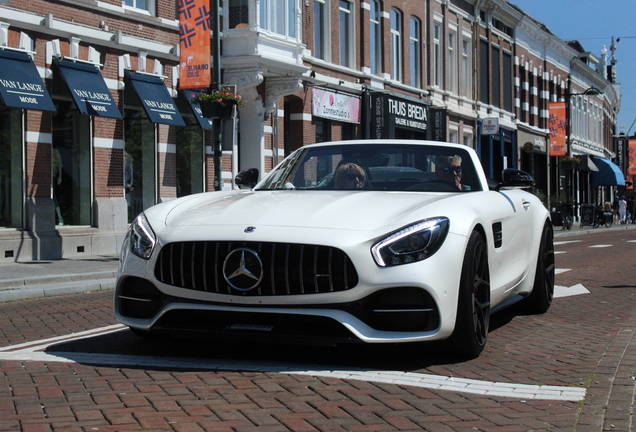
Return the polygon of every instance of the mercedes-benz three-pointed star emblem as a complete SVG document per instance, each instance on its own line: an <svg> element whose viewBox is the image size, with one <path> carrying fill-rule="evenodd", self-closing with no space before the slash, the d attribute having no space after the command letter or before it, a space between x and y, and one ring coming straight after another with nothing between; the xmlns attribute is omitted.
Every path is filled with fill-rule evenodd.
<svg viewBox="0 0 636 432"><path fill-rule="evenodd" d="M241 291L248 291L257 287L263 279L263 267L261 259L256 252L248 248L237 248L227 255L223 265L223 274L226 281L232 288Z"/></svg>

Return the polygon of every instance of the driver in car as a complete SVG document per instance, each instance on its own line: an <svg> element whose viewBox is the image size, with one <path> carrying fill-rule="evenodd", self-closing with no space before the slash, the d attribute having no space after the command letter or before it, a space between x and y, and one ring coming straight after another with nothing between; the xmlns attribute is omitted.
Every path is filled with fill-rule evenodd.
<svg viewBox="0 0 636 432"><path fill-rule="evenodd" d="M458 154L453 156L441 156L436 159L436 173L439 179L444 182L452 185L458 188L458 190L465 191L471 190L470 186L464 185L461 183L462 175L462 159Z"/></svg>
<svg viewBox="0 0 636 432"><path fill-rule="evenodd" d="M363 168L354 163L345 163L337 167L334 177L335 189L362 189L367 185L366 178L366 174Z"/></svg>

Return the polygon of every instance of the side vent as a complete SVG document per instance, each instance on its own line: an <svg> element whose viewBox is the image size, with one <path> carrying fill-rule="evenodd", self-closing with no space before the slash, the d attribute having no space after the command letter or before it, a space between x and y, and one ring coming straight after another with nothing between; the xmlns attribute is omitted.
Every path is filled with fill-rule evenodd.
<svg viewBox="0 0 636 432"><path fill-rule="evenodd" d="M502 230L502 224L501 222L497 222L492 225L492 228L495 248L498 248L502 246L503 235Z"/></svg>

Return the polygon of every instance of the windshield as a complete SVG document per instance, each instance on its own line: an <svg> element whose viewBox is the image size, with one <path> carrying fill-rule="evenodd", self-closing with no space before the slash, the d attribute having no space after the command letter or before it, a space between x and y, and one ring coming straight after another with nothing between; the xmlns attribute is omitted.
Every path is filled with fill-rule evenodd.
<svg viewBox="0 0 636 432"><path fill-rule="evenodd" d="M460 192L479 191L481 187L469 154L464 149L427 145L395 144L358 144L356 145L334 145L300 149L285 160L260 184L257 190L370 190L403 191Z"/></svg>

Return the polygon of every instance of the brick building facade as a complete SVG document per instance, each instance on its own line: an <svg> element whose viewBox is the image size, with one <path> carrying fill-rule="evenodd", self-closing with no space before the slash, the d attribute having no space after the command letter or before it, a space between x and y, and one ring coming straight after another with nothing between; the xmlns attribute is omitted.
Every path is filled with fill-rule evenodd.
<svg viewBox="0 0 636 432"><path fill-rule="evenodd" d="M569 100L572 110L570 150L575 155L610 159L615 153L612 140L620 102L614 72L604 51L597 57L578 44L561 41L539 22L505 0L424 0L418 1L300 0L225 0L222 5L222 84L233 85L248 103L235 120L223 121L222 184L228 190L237 171L255 166L264 174L293 150L312 142L358 138L411 138L458 142L477 149L487 174L495 178L504 166L521 168L533 173L537 184L534 192L554 202L566 194L581 202L594 202L610 192L592 188L589 171L565 172L549 153L549 102ZM163 0L1 0L0 9L0 69L15 71L12 79L0 72L0 150L10 156L1 167L0 239L5 260L47 259L88 254L109 254L118 251L130 220L148 206L189 194L215 190L213 135L210 122L188 103L187 94L179 89L179 28L177 4ZM29 96L33 102L49 98L50 105L12 101L11 82L36 89L16 72L18 61L36 71L43 88L40 94ZM596 95L586 91L591 87L601 91Z"/></svg>

